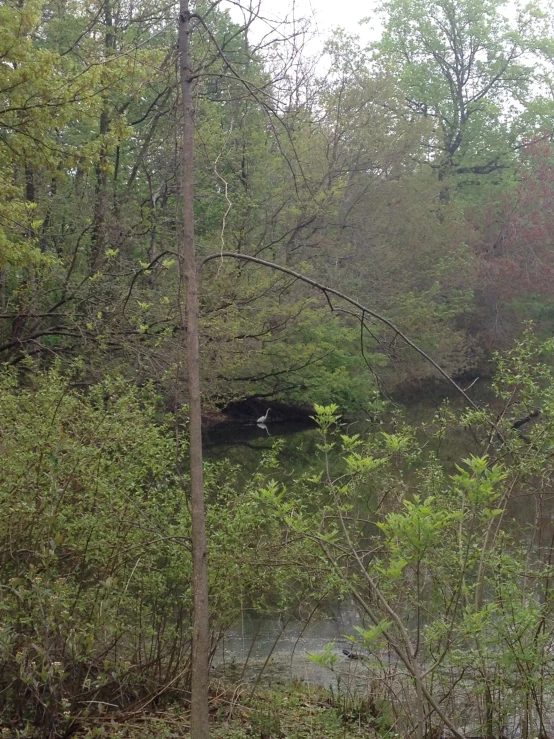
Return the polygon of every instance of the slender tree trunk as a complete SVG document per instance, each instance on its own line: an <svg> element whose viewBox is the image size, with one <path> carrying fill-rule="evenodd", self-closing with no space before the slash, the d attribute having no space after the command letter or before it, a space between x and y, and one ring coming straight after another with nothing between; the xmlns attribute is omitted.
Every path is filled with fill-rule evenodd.
<svg viewBox="0 0 554 739"><path fill-rule="evenodd" d="M192 662L191 739L204 739L209 736L208 714L209 654L210 637L209 632L207 552L205 518L201 424L201 413L197 270L195 255L193 198L194 194L194 113L192 95L192 78L190 66L190 14L188 0L181 0L179 23L180 78L183 110L182 190L183 200L183 217L181 255L185 281L186 311L186 338L188 381L192 535L193 581L194 611L193 615Z"/></svg>
<svg viewBox="0 0 554 739"><path fill-rule="evenodd" d="M110 199L108 189L108 148L103 140L99 154L99 160L96 166L95 204L93 220L91 251L89 268L91 276L102 268L107 239L108 216L110 208ZM115 50L116 38L114 33L111 0L106 0L104 7L104 23L106 28L104 40L104 53L106 62ZM104 137L109 133L111 122L108 98L104 94L104 105L100 115L99 128L99 137Z"/></svg>
<svg viewBox="0 0 554 739"><path fill-rule="evenodd" d="M106 236L107 220L109 205L107 169L108 165L108 153L107 148L103 142L99 155L99 160L95 169L96 173L95 200L92 232L90 264L89 269L92 276L101 266L106 246ZM99 130L100 136L104 137L109 132L110 121L109 114L106 108L101 113Z"/></svg>

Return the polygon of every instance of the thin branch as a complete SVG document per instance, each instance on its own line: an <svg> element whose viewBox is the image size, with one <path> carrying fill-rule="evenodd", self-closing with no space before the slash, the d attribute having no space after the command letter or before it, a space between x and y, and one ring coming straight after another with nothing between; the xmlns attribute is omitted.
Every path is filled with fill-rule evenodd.
<svg viewBox="0 0 554 739"><path fill-rule="evenodd" d="M216 259L229 258L252 262L290 275L323 292L332 310L329 295L334 295L357 308L361 313L360 321L367 314L387 326L409 346L419 354L437 370L464 398L468 404L478 411L478 406L444 369L430 356L388 319L375 311L365 306L342 292L323 284L289 268L269 261L243 254L228 252L221 252L206 256L199 262L199 271L207 263Z"/></svg>

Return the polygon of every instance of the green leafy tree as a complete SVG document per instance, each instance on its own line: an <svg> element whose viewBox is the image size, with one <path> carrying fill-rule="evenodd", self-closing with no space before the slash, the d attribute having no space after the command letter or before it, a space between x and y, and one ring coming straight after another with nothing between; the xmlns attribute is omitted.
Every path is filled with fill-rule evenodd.
<svg viewBox="0 0 554 739"><path fill-rule="evenodd" d="M381 65L397 76L411 114L431 119L435 129L427 144L428 158L442 180L476 185L480 176L494 174L492 181L497 181L499 172L513 167L515 147L524 133L521 124L521 109L532 96L531 87L537 80L530 55L542 33L544 14L534 6L518 9L515 18L507 10L504 0L392 0L381 5L386 21L382 40L376 44L377 57Z"/></svg>

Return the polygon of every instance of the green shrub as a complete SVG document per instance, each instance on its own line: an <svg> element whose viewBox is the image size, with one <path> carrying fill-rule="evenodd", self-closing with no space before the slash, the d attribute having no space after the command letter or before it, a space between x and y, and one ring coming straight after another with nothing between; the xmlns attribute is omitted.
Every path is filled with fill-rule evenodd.
<svg viewBox="0 0 554 739"><path fill-rule="evenodd" d="M71 386L70 380L54 370L46 374L35 374L31 384L21 389L12 373L0 374L0 538L3 543L0 562L0 708L8 724L32 723L46 733L62 731L91 712L116 710L180 686L186 688L190 665L191 605L190 515L187 500L186 441L177 446L173 419L160 412L159 400L151 388L140 389L118 380L107 380L85 393ZM213 634L222 634L243 607L254 605L260 612L277 603L280 610L287 607L289 570L299 544L285 544L278 516L269 516L263 490L265 477L261 470L248 485L238 486L236 471L227 464L206 465ZM307 594L321 586L315 573L298 586ZM271 453L264 463L270 467L276 463Z"/></svg>

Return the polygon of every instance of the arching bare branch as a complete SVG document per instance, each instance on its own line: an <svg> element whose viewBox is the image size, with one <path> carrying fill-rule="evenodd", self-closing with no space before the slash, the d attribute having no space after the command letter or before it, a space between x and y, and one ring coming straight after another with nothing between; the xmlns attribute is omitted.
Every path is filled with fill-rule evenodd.
<svg viewBox="0 0 554 739"><path fill-rule="evenodd" d="M477 410L477 405L469 396L443 368L428 354L405 334L390 320L340 291L325 285L303 274L282 265L255 257L239 253L227 252L222 252L204 257L199 264L199 269L209 262L217 259L228 258L251 262L290 275L322 292L331 306L331 310L335 310L329 301L329 295L333 295L343 300L358 309L360 313L357 319L363 322L366 314L372 317L389 328L409 346L413 349L436 369L464 398L468 404Z"/></svg>

